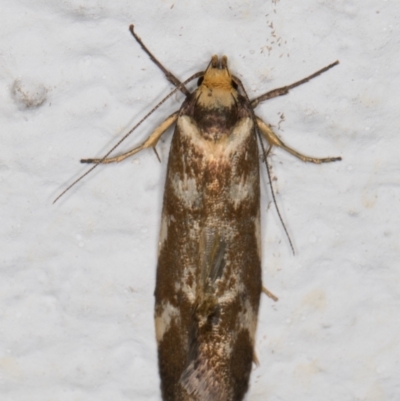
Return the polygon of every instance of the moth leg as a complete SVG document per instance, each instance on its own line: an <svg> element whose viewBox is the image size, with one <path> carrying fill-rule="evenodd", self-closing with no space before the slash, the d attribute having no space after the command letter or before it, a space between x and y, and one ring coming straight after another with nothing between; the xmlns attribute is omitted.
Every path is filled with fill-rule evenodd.
<svg viewBox="0 0 400 401"><path fill-rule="evenodd" d="M277 302L279 300L277 296L276 296L266 288L267 287L262 286L262 292L265 294L274 301Z"/></svg>
<svg viewBox="0 0 400 401"><path fill-rule="evenodd" d="M291 154L298 158L304 162L310 162L318 164L339 161L343 158L339 157L315 158L306 156L285 145L266 123L260 119L261 118L256 117L257 125L260 131L271 147L272 146L277 146L282 148Z"/></svg>
<svg viewBox="0 0 400 401"><path fill-rule="evenodd" d="M162 135L172 124L176 122L179 112L176 112L171 115L157 127L149 137L139 146L125 153L118 156L104 159L96 158L98 159L81 159L81 163L89 163L96 164L100 163L105 164L116 162L120 162L125 159L139 152L144 149L151 148L155 148L158 141Z"/></svg>

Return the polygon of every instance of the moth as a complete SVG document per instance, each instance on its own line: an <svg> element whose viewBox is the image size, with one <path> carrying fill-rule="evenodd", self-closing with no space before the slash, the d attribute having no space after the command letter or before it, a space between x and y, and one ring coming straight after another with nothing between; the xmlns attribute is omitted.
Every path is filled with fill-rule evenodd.
<svg viewBox="0 0 400 401"><path fill-rule="evenodd" d="M164 194L159 241L154 313L162 396L164 401L241 401L247 391L254 357L254 347L260 296L262 291L261 266L260 203L260 148L264 163L271 146L278 146L305 162L320 163L339 161L341 157L315 158L306 156L285 145L267 124L256 115L254 110L262 101L286 94L292 89L323 73L339 63L333 63L306 78L291 85L276 89L250 100L239 78L229 71L227 57L213 56L205 71L197 73L182 83L155 58L130 26L130 31L143 49L176 87L172 93L180 90L186 97L180 109L165 119L141 145L119 156L106 158L121 141L102 159L82 159L82 163L94 163L92 169L99 164L119 162L145 149L155 147L161 136L175 123L175 128L170 149ZM185 85L198 77L198 87L190 92ZM268 144L268 152L264 151L263 140Z"/></svg>

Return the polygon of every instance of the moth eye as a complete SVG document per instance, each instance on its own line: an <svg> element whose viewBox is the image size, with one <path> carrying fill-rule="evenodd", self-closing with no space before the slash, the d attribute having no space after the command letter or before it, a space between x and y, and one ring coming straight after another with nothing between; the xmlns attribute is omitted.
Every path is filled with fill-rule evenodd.
<svg viewBox="0 0 400 401"><path fill-rule="evenodd" d="M232 87L236 90L238 89L238 84L234 81L232 79L231 83Z"/></svg>
<svg viewBox="0 0 400 401"><path fill-rule="evenodd" d="M199 78L197 84L199 87L202 83L204 78L203 76Z"/></svg>

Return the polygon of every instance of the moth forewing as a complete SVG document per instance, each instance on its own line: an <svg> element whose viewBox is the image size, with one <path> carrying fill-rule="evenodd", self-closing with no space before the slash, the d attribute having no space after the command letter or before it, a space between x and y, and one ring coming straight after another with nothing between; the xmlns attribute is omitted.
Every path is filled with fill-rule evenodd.
<svg viewBox="0 0 400 401"><path fill-rule="evenodd" d="M257 232L260 216L259 157L251 109L248 101L232 85L232 80L226 66L221 66L218 59L214 57L200 85L182 104L171 145L164 196L162 219L162 239L160 245L155 296L160 372L164 400L226 400L241 399L247 390L252 361L254 339L261 288L260 238Z"/></svg>
<svg viewBox="0 0 400 401"><path fill-rule="evenodd" d="M259 149L257 143L257 131L261 134L270 146L279 146L304 161L319 163L335 161L341 158L318 159L303 155L285 145L275 134L270 126L254 115L254 109L261 101L288 93L293 88L331 68L336 62L304 79L286 87L276 89L250 101L240 80L229 72L226 57L213 56L206 70L191 77L200 77L197 89L190 93L182 83L159 63L130 26L131 31L143 49L176 87L175 91L180 90L187 96L180 109L171 115L139 146L117 157L103 158L82 160L82 162L100 164L121 161L147 148L155 147L162 134L172 125L176 123L170 147L162 210L155 295L155 323L162 396L164 401L241 401L247 390L253 361L255 336L260 297L262 291L273 297L262 285L261 274L260 194Z"/></svg>

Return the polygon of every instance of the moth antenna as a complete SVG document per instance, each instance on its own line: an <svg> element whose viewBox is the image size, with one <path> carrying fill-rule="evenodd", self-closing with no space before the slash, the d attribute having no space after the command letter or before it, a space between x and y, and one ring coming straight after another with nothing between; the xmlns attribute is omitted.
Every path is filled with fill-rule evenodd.
<svg viewBox="0 0 400 401"><path fill-rule="evenodd" d="M272 147L271 145L266 153L265 149L260 132L259 132L254 111L252 108L252 116L254 128L259 141L262 152L264 162L265 162L270 187L274 205L278 215L280 221L282 225L289 242L291 248L294 256L295 252L294 247L287 229L282 217L276 200L275 193L273 187L272 182L269 165L268 164L267 157ZM249 98L243 84L240 79L235 76L233 76L234 81L238 84L242 90L247 100L250 102Z"/></svg>
<svg viewBox="0 0 400 401"><path fill-rule="evenodd" d="M160 163L161 163L161 159L159 155L155 146L152 148L154 152L155 153L157 158Z"/></svg>
<svg viewBox="0 0 400 401"><path fill-rule="evenodd" d="M309 76L284 87L278 88L270 91L250 101L248 96L242 83L239 78L233 75L233 80L240 86L242 90L250 104L253 110L257 107L260 102L276 97L280 96L285 95L292 89L305 83L327 71L340 63L338 60L334 62L310 75ZM256 120L254 112L253 113L253 120L262 151L263 157L265 163L270 184L271 191L273 199L277 213L285 232L291 247L293 254L295 254L294 248L290 237L284 222L277 204L275 194L273 189L269 165L268 166L267 156L271 149L271 146L266 154L260 133L257 127Z"/></svg>
<svg viewBox="0 0 400 401"><path fill-rule="evenodd" d="M273 188L271 175L269 165L267 159L267 157L269 153L272 148L272 146L271 145L267 152L265 151L264 144L263 144L261 136L257 128L256 129L256 130L258 134L259 141L261 145L263 156L265 163L269 181L274 204L280 221L283 227L289 242L291 248L293 253L293 255L295 255L295 251L289 234L285 224L282 217L276 200L275 193Z"/></svg>
<svg viewBox="0 0 400 401"><path fill-rule="evenodd" d="M129 27L130 32L141 47L143 50L157 66L164 74L168 81L172 83L175 87L181 86L180 89L179 90L186 96L190 95L190 93L184 85L182 86L182 84L179 79L174 76L170 71L166 69L150 51L146 46L141 39L134 31L134 26L132 23Z"/></svg>
<svg viewBox="0 0 400 401"><path fill-rule="evenodd" d="M53 204L55 203L68 191L80 181L107 158L125 139L139 126L155 111L168 99L179 90L186 84L192 80L204 75L204 72L199 72L194 74L182 83L180 84L166 96L154 107L130 130L103 156L100 161L92 166L92 167L79 177L63 191L56 198L53 202Z"/></svg>
<svg viewBox="0 0 400 401"><path fill-rule="evenodd" d="M338 60L321 69L312 74L307 77L300 80L292 84L279 88L272 90L252 100L250 103L253 109L257 107L259 103L272 98L285 95L292 89L305 83L327 71L340 63Z"/></svg>

